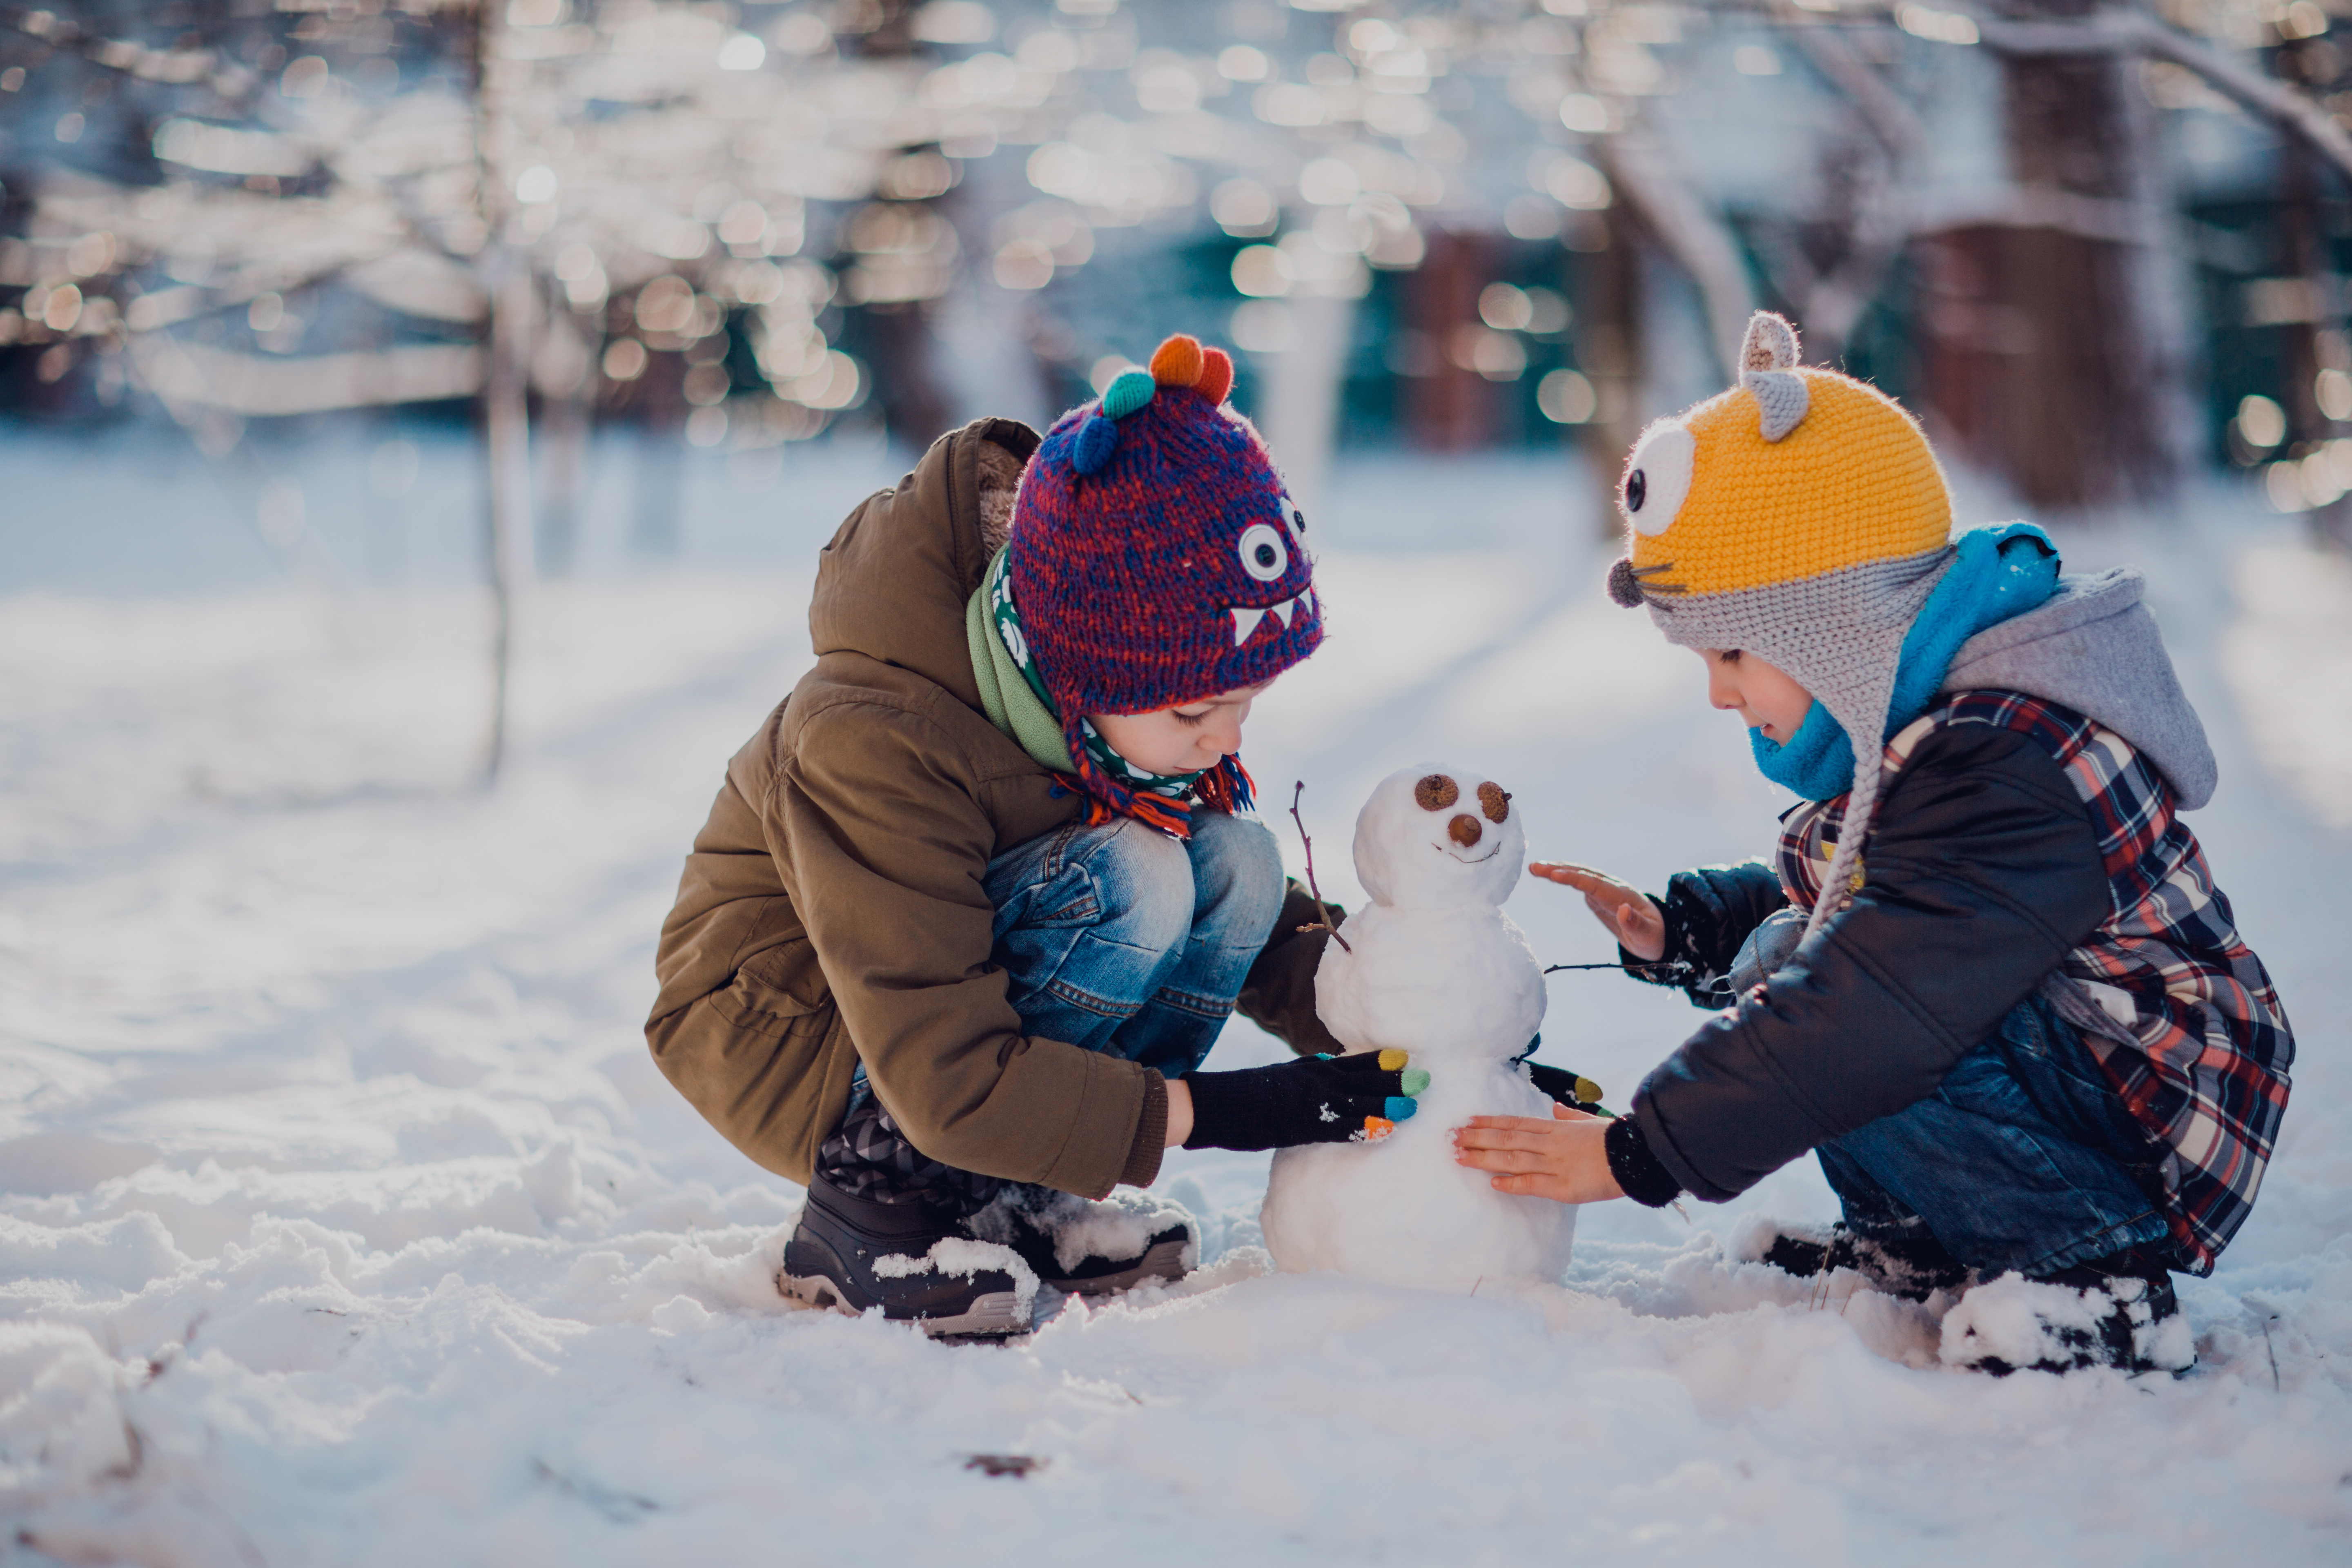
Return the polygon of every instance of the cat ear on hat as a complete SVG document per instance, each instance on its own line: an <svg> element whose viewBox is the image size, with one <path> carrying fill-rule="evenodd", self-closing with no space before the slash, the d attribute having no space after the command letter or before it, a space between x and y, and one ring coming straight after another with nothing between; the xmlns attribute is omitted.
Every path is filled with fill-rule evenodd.
<svg viewBox="0 0 2352 1568"><path fill-rule="evenodd" d="M1741 347L1739 384L1756 399L1759 413L1759 432L1769 443L1781 440L1801 423L1810 410L1810 393L1801 377L1794 374L1800 358L1795 330L1784 317L1759 310L1752 316Z"/></svg>

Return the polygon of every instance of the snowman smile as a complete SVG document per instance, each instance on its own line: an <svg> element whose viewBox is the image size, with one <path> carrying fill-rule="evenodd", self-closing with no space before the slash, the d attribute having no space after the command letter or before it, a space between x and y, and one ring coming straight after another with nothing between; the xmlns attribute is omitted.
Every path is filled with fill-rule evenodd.
<svg viewBox="0 0 2352 1568"><path fill-rule="evenodd" d="M1432 846L1440 852L1465 865L1482 864L1496 858L1501 851L1502 846L1499 841L1484 856L1465 857L1442 846Z"/></svg>
<svg viewBox="0 0 2352 1568"><path fill-rule="evenodd" d="M1267 615L1277 616L1285 628L1289 628L1297 614L1313 612L1314 595L1311 585L1293 597L1270 605L1259 607L1233 607L1228 610L1234 621L1234 641L1236 647L1246 642Z"/></svg>

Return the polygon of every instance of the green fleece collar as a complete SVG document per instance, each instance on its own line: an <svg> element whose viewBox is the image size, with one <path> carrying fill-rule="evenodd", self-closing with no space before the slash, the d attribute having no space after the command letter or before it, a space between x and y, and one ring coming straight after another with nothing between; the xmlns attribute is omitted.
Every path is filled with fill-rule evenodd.
<svg viewBox="0 0 2352 1568"><path fill-rule="evenodd" d="M986 715L998 729L1017 742L1032 759L1053 773L1070 773L1076 771L1058 717L1032 684L1030 679L997 632L989 603L992 589L1002 582L1004 553L1000 551L967 604L967 637L976 681Z"/></svg>

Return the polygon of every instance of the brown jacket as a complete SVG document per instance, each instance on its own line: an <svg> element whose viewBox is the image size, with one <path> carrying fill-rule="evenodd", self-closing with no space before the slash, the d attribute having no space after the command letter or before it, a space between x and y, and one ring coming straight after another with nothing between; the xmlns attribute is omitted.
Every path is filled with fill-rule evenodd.
<svg viewBox="0 0 2352 1568"><path fill-rule="evenodd" d="M885 1107L922 1152L961 1168L1100 1198L1118 1183L1149 1184L1160 1166L1168 1102L1159 1074L1117 1058L1024 1034L992 952L992 911L982 877L994 856L1079 818L1083 806L984 715L970 663L963 611L1009 516L1011 490L1039 437L1017 422L985 419L940 438L897 489L874 495L852 513L824 552L809 618L817 662L737 755L689 857L656 953L660 992L646 1031L659 1068L732 1143L770 1171L806 1183L819 1144L840 1121L858 1061ZM1314 906L1296 887L1241 998L1244 1012L1303 1051L1338 1049L1313 1014L1312 977L1324 936L1296 934Z"/></svg>

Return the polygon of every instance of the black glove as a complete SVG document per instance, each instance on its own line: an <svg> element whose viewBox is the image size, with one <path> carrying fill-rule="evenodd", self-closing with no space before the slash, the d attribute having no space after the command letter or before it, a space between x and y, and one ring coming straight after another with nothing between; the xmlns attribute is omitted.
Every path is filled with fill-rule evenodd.
<svg viewBox="0 0 2352 1568"><path fill-rule="evenodd" d="M1534 1086L1556 1101L1591 1114L1611 1115L1600 1103L1601 1089L1593 1081L1566 1069L1528 1061L1525 1066Z"/></svg>
<svg viewBox="0 0 2352 1568"><path fill-rule="evenodd" d="M1418 1110L1414 1096L1428 1085L1427 1072L1407 1068L1408 1052L1390 1050L1341 1057L1321 1056L1245 1070L1192 1073L1181 1080L1189 1086L1193 1104L1193 1128L1183 1147L1253 1151L1318 1142L1337 1142L1381 1137Z"/></svg>

